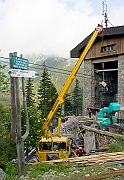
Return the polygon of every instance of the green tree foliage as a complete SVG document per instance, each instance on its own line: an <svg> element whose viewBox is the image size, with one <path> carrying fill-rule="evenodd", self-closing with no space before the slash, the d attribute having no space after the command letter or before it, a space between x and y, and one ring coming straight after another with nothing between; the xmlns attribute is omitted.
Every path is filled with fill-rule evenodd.
<svg viewBox="0 0 124 180"><path fill-rule="evenodd" d="M11 133L11 113L10 109L4 108L3 105L0 104L0 167L4 168L7 162L10 161L14 158L16 158L16 144L12 141L10 131Z"/></svg>
<svg viewBox="0 0 124 180"><path fill-rule="evenodd" d="M38 135L38 130L42 130L41 129L43 122L43 121L40 116L38 111L37 107L31 106L29 108L28 106L28 111L29 123L30 127L29 134L25 141L25 149L29 148L30 146L35 147L36 147L37 138L39 134ZM26 122L25 117L24 110L22 107L21 111L21 115L22 129L22 136L25 133L26 129Z"/></svg>
<svg viewBox="0 0 124 180"><path fill-rule="evenodd" d="M39 100L38 105L38 109L39 109L41 113L40 113L42 118L46 118L52 107L58 95L57 91L50 78L50 76L46 67L45 63L44 62L43 69L43 73L41 74L41 78L39 82L39 87L37 91L38 91L38 98Z"/></svg>
<svg viewBox="0 0 124 180"><path fill-rule="evenodd" d="M76 79L75 84L74 91L73 89L72 96L72 100L73 110L73 114L77 116L78 115L82 113L82 95L79 81Z"/></svg>
<svg viewBox="0 0 124 180"><path fill-rule="evenodd" d="M120 152L124 151L124 135L123 133L123 137L117 136L115 137L116 143L110 144L109 147L109 152Z"/></svg>
<svg viewBox="0 0 124 180"><path fill-rule="evenodd" d="M72 105L71 100L72 98L71 93L67 93L65 96L64 107L64 115L67 116L72 114Z"/></svg>
<svg viewBox="0 0 124 180"><path fill-rule="evenodd" d="M11 110L9 108L5 107L1 104L0 105L0 167L4 167L6 163L16 157L16 146L14 142L12 141L10 131L11 133ZM3 94L8 91L9 86L8 85L9 80L3 71L4 70L6 66L0 64L0 93L4 93Z"/></svg>
<svg viewBox="0 0 124 180"><path fill-rule="evenodd" d="M34 106L35 102L34 97L35 99L35 96L33 92L33 87L34 89L33 83L33 79L29 78L28 77L27 81L25 89L26 89L26 97L27 107Z"/></svg>
<svg viewBox="0 0 124 180"><path fill-rule="evenodd" d="M0 91L4 92L2 91L7 92L9 88L8 84L9 80L5 74L6 73L2 72L5 68L6 66L5 65L1 65L1 62L0 65Z"/></svg>

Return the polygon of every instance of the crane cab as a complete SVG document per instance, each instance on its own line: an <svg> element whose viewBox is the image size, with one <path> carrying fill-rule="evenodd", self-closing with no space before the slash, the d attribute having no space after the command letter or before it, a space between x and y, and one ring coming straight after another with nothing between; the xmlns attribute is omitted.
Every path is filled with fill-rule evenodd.
<svg viewBox="0 0 124 180"><path fill-rule="evenodd" d="M56 159L65 159L69 157L71 153L70 145L70 141L68 137L51 137L45 138L47 137L42 137L39 144L37 153L39 160L40 161L44 161Z"/></svg>

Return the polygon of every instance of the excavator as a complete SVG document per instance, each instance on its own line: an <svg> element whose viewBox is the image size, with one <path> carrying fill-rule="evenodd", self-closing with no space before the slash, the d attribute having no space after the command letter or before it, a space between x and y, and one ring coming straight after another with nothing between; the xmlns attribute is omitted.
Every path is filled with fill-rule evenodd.
<svg viewBox="0 0 124 180"><path fill-rule="evenodd" d="M82 63L88 52L89 51L98 35L99 34L103 34L103 26L99 25L97 26L92 34L92 35L85 48L77 62L66 81L62 88L62 89L59 94L58 97L55 102L44 123L42 127L44 134L41 138L40 136L40 142L38 143L37 152L38 160L41 161L45 161L53 159L61 159L68 158L71 154L71 145L70 140L68 137L64 137L60 136L60 130L61 122L61 118L58 118L58 128L56 133L51 132L50 128L49 127L52 120L59 107L64 103L64 98L67 92L73 81L76 77L76 73L77 73Z"/></svg>
<svg viewBox="0 0 124 180"><path fill-rule="evenodd" d="M98 121L100 130L103 130L104 131L109 129L109 125L111 125L117 123L117 121L115 117L115 114L119 111L121 110L120 104L117 102L112 102L108 105L110 106L108 107L101 108L99 112L96 116L96 120Z"/></svg>

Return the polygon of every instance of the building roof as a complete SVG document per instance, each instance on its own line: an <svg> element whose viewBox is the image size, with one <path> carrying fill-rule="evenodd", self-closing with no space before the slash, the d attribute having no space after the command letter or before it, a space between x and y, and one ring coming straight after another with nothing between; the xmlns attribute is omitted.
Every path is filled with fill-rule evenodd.
<svg viewBox="0 0 124 180"><path fill-rule="evenodd" d="M113 37L120 37L124 36L124 26L116 26L118 27L114 27L104 28L104 34L103 38L105 39L109 39ZM70 51L70 57L73 58L78 58L79 56L79 52L82 52L89 40L93 32L88 36L73 49ZM101 39L100 35L98 35L94 43L100 41Z"/></svg>

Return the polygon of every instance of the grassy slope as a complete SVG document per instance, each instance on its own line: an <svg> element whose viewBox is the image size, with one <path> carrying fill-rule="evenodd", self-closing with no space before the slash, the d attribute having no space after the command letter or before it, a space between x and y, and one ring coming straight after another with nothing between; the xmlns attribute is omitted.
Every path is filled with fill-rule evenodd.
<svg viewBox="0 0 124 180"><path fill-rule="evenodd" d="M45 164L39 163L41 164L33 165L27 165L26 168L26 174L25 179L29 180L33 179L38 180L38 179L45 180L69 180L82 179L82 178L86 179L86 177L91 177L95 175L102 174L109 172L113 172L113 168L118 168L116 169L123 168L124 168L124 166L119 167L118 165L97 166L89 166L85 167L81 165L77 165L76 163L67 163L52 165ZM16 168L9 166L9 167L6 171L6 172L9 176L4 180L14 180L18 179L18 180L22 179L17 175L17 168ZM118 178L116 177L108 177L110 178L105 178L111 180L115 180ZM119 177L124 178L124 176L120 175L122 176L117 176Z"/></svg>

